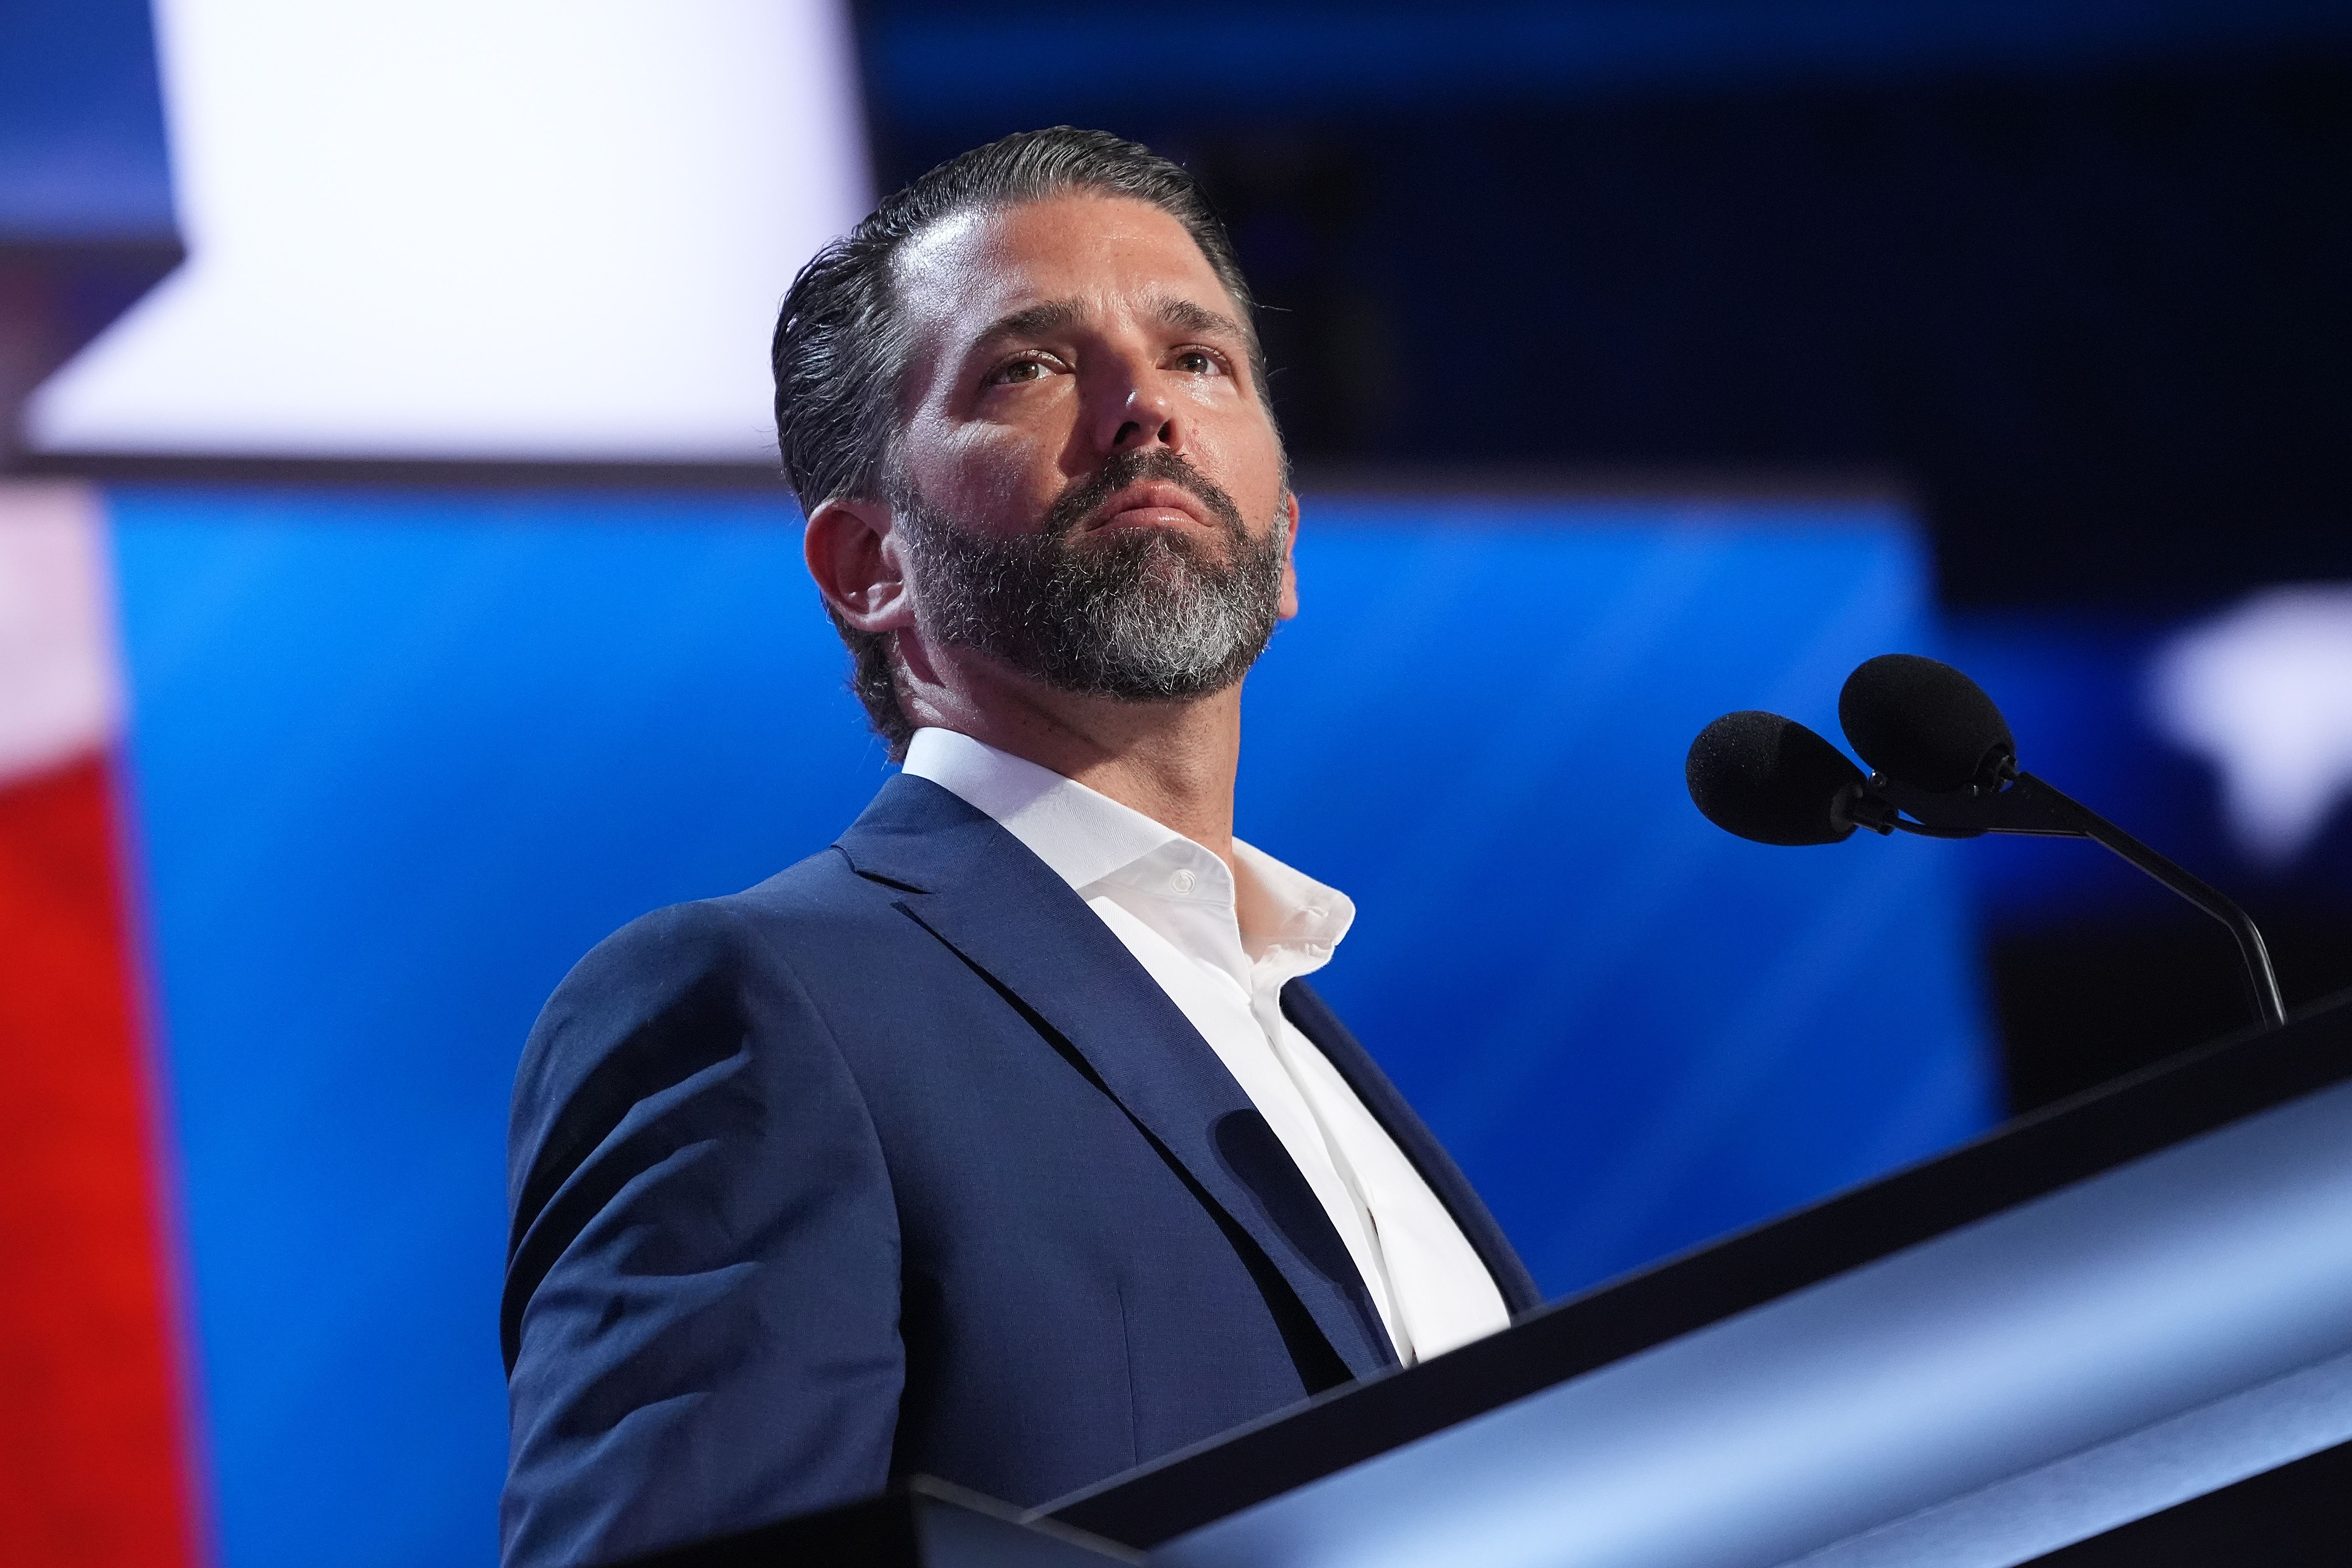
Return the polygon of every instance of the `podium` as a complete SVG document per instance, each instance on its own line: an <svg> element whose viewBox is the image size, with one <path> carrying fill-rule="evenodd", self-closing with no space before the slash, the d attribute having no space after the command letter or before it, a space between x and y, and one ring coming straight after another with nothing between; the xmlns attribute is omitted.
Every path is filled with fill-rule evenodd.
<svg viewBox="0 0 2352 1568"><path fill-rule="evenodd" d="M2025 1562L2352 1440L2352 1007L2341 999L2277 1030L2231 1037L2014 1122L1951 1152L1528 1316L1507 1331L1414 1368L1354 1386L1050 1507L1047 1516L1139 1549L1170 1568L1447 1564L1492 1568L1640 1563L1683 1568L1876 1568L1882 1564L1989 1568Z"/></svg>
<svg viewBox="0 0 2352 1568"><path fill-rule="evenodd" d="M2015 1121L1944 1155L1528 1315L1507 1331L1415 1367L1356 1384L1005 1523L986 1558L941 1553L890 1561L1055 1564L1140 1559L1157 1568L1991 1568L2352 1560L2352 996L2273 1030L2233 1037ZM2216 1542L2203 1556L2167 1547L2194 1538ZM783 1554L758 1562L867 1561Z"/></svg>

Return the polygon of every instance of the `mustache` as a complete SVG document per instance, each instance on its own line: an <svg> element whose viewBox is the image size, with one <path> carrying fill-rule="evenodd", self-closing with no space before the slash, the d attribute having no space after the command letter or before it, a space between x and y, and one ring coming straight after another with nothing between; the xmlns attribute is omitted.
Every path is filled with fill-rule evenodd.
<svg viewBox="0 0 2352 1568"><path fill-rule="evenodd" d="M1139 482L1159 482L1175 485L1201 502L1219 524L1230 543L1241 543L1248 536L1240 510L1230 496L1176 452L1160 447L1149 449L1114 453L1094 474L1070 483L1048 508L1039 534L1055 542L1067 537L1118 492Z"/></svg>

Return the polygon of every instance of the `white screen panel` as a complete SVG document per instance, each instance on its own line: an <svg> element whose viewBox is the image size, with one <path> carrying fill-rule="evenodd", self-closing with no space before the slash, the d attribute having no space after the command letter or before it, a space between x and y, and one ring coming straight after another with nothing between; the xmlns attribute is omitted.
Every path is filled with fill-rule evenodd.
<svg viewBox="0 0 2352 1568"><path fill-rule="evenodd" d="M256 456L758 462L771 450L765 345L778 301L798 265L864 211L869 196L850 44L840 0L157 0L158 30L187 264L47 384L27 414L36 450Z"/></svg>

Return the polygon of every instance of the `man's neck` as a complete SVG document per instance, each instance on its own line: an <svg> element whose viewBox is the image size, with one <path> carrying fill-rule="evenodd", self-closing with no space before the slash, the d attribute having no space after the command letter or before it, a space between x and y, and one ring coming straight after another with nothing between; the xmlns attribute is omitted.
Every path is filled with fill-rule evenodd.
<svg viewBox="0 0 2352 1568"><path fill-rule="evenodd" d="M944 682L915 679L907 707L914 722L953 730L1076 781L1169 826L1232 864L1234 798L1239 751L1239 686L1191 700L1136 702L1060 692L987 661L959 659Z"/></svg>

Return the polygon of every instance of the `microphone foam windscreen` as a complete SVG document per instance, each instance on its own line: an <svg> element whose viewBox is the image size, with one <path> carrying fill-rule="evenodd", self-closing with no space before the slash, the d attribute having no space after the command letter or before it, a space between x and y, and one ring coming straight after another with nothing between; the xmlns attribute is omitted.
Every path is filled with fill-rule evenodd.
<svg viewBox="0 0 2352 1568"><path fill-rule="evenodd" d="M1799 846L1839 842L1854 831L1850 820L1842 826L1833 818L1833 805L1842 789L1864 783L1860 770L1831 743L1801 724L1773 713L1749 710L1725 715L1706 726L1695 740L1686 757L1686 784L1694 803L1711 822L1735 835L1769 845Z"/></svg>
<svg viewBox="0 0 2352 1568"><path fill-rule="evenodd" d="M1996 753L2013 758L2015 746L2004 719L1991 700L1971 679L1953 667L1917 655L1888 654L1867 660L1852 673L1841 692L1838 713L1847 739L1865 763L1886 776L1930 792L1953 790L1973 782L1994 783L1987 766Z"/></svg>

